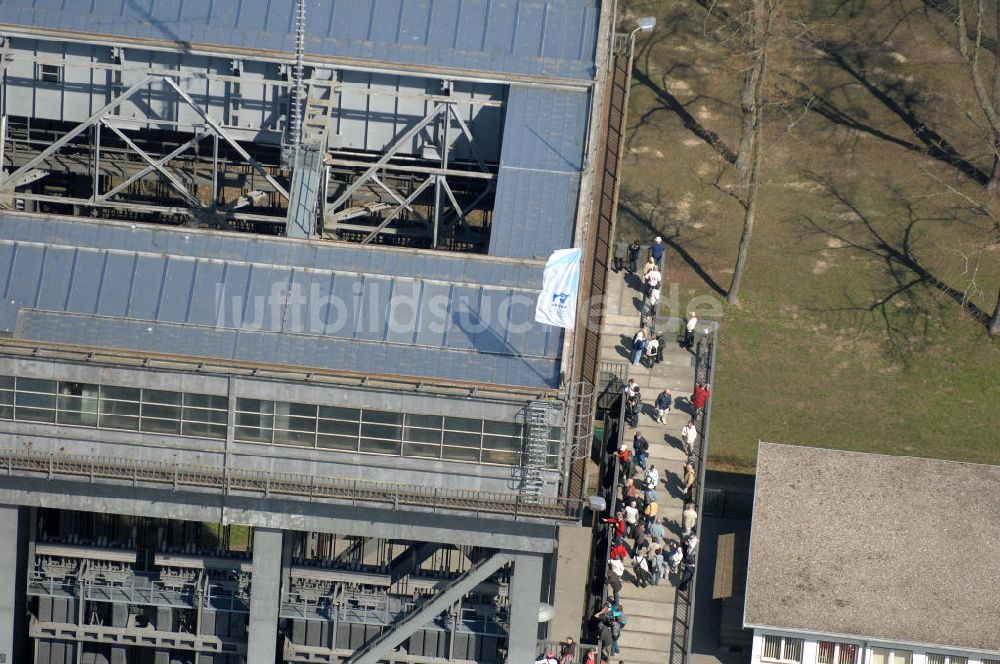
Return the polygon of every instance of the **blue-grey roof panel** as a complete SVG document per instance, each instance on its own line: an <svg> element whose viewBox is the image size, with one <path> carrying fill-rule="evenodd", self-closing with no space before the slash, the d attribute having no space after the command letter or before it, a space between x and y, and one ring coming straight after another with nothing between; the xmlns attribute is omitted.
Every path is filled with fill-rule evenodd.
<svg viewBox="0 0 1000 664"><path fill-rule="evenodd" d="M580 183L580 174L538 171L501 166L498 178L496 201L489 251L490 255L520 258L546 259L555 249L572 247L576 207ZM546 229L544 234L537 233L537 229L543 221Z"/></svg>
<svg viewBox="0 0 1000 664"><path fill-rule="evenodd" d="M417 252L357 244L293 241L282 238L246 234L188 231L152 225L116 223L63 217L48 217L0 212L0 238L16 241L85 248L107 248L132 251L143 250L164 254L266 264L273 263L295 267L336 270L376 274L390 272L396 275L401 260L412 261L409 275L419 278L436 278L446 281L462 281L515 288L536 288L540 282L540 265L532 262L497 261L493 257L446 252ZM10 265L9 259L0 265L0 279L4 278L3 267Z"/></svg>
<svg viewBox="0 0 1000 664"><path fill-rule="evenodd" d="M596 0L331 0L307 3L307 54L338 58L369 59L428 68L436 67L485 73L592 80L599 6ZM1 0L0 24L91 33L100 36L165 41L177 44L243 48L289 52L294 48L294 0L218 0L195 2L191 0L93 0L86 2L58 2L54 0Z"/></svg>
<svg viewBox="0 0 1000 664"><path fill-rule="evenodd" d="M143 350L281 364L539 387L556 385L561 347L548 343L549 330L533 321L533 305L541 278L541 265L535 266L535 288L498 285L509 277L507 263L466 261L464 284L398 272L399 262L387 261L385 274L367 274L331 268L292 266L233 259L225 260L197 255L203 243L195 241L211 234L178 230L150 233L141 227L118 225L119 235L94 234L89 221L68 225L65 236L53 236L43 224L59 225L62 220L37 218L35 226L0 223L0 258L8 261L2 274L6 305L0 308L0 328L34 340L64 341L91 347ZM95 239L115 240L134 249L89 246ZM189 250L187 254L166 254L164 247ZM79 242L75 247L59 241L69 237ZM283 252L264 252L272 258Z"/></svg>

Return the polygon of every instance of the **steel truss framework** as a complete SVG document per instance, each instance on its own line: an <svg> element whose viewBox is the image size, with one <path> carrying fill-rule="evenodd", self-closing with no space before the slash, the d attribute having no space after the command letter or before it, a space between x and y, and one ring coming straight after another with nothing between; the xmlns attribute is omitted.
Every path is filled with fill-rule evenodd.
<svg viewBox="0 0 1000 664"><path fill-rule="evenodd" d="M261 222L283 227L290 198L287 173L282 176L277 162L267 165L244 148L228 128L200 106L177 82L188 79L240 82L239 76L149 68L129 68L123 64L74 61L71 65L111 71L119 81L123 70L142 73L141 79L42 150L19 161L5 161L11 118L0 117L0 202L10 207L15 199L95 210L97 215L127 212L179 217L186 222L235 229L229 222ZM421 99L431 106L424 116L399 130L380 154L328 150L326 134L335 95L346 88L334 71L315 68L309 74L303 134L324 150L319 201L308 235L357 240L363 244L398 235L416 238L435 249L447 235L468 229L479 234L478 240L461 246L484 245L488 217L478 220L478 229L467 224L471 213L491 209L496 186L496 167L487 164L477 147L474 134L459 107L504 107L501 100L451 97L445 81L442 94L417 95L401 90L350 87L351 94ZM203 122L191 125L150 117L126 120L115 115L121 105L159 80L166 84ZM91 153L89 159L90 197L23 189L60 171L59 151L89 137ZM190 155L211 138L211 196L196 196L184 181L192 179L174 161ZM156 151L136 133L135 123L183 133L171 150ZM250 167L256 186L236 193L220 191L225 167L242 165ZM140 201L130 194L130 187L151 177L161 181L176 201ZM430 157L418 160L403 153L418 135L422 135ZM457 161L451 156L456 138L464 138L475 163ZM291 93L290 80L254 80ZM220 161L220 140L239 161L225 164ZM106 151L101 140L109 135L127 149ZM102 188L102 175L120 174L122 179ZM274 200L273 206L246 211L265 199ZM31 57L35 65L66 61ZM14 57L7 52L2 68Z"/></svg>

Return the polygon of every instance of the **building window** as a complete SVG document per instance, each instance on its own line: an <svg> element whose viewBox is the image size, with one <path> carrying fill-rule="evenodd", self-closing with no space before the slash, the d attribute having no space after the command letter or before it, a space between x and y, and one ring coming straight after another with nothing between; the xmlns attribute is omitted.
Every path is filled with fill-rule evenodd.
<svg viewBox="0 0 1000 664"><path fill-rule="evenodd" d="M63 79L63 67L59 65L47 64L38 64L37 77L39 81L46 83L60 83Z"/></svg>
<svg viewBox="0 0 1000 664"><path fill-rule="evenodd" d="M911 664L912 660L912 652L907 650L884 648L871 648L871 656L869 664Z"/></svg>
<svg viewBox="0 0 1000 664"><path fill-rule="evenodd" d="M858 646L854 644L824 641L820 641L818 649L817 660L818 664L858 664Z"/></svg>
<svg viewBox="0 0 1000 664"><path fill-rule="evenodd" d="M802 647L803 639L765 635L764 638L764 645L762 658L770 661L793 662L801 662Z"/></svg>
<svg viewBox="0 0 1000 664"><path fill-rule="evenodd" d="M0 376L0 418L65 425L221 439L225 439L228 420L228 398L220 396L128 387Z"/></svg>
<svg viewBox="0 0 1000 664"><path fill-rule="evenodd" d="M926 658L928 664L968 664L968 658L963 656L958 656L933 653L927 653Z"/></svg>
<svg viewBox="0 0 1000 664"><path fill-rule="evenodd" d="M375 454L438 459L510 466L520 465L524 431L523 424L462 417L405 413L372 409L314 405L237 398L235 439L245 442L302 446ZM549 432L549 451L546 462L549 469L558 469L562 429L553 426Z"/></svg>

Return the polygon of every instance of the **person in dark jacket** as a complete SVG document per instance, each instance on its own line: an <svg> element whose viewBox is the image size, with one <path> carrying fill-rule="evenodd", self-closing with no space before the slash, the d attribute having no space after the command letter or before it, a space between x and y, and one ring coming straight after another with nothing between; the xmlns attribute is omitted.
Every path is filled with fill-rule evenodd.
<svg viewBox="0 0 1000 664"><path fill-rule="evenodd" d="M654 404L656 412L655 418L658 423L664 423L664 418L669 412L672 406L672 395L669 389L665 388L657 397Z"/></svg>
<svg viewBox="0 0 1000 664"><path fill-rule="evenodd" d="M635 274L638 269L638 260L641 249L641 246L638 240L635 240L628 248L629 273Z"/></svg>

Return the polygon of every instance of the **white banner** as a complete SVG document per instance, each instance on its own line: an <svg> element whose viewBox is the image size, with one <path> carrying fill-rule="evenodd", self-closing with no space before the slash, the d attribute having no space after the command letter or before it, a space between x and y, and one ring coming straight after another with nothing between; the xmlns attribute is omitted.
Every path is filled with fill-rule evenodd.
<svg viewBox="0 0 1000 664"><path fill-rule="evenodd" d="M555 250L548 260L544 272L542 289L536 305L535 321L562 328L574 329L580 276L581 248Z"/></svg>

